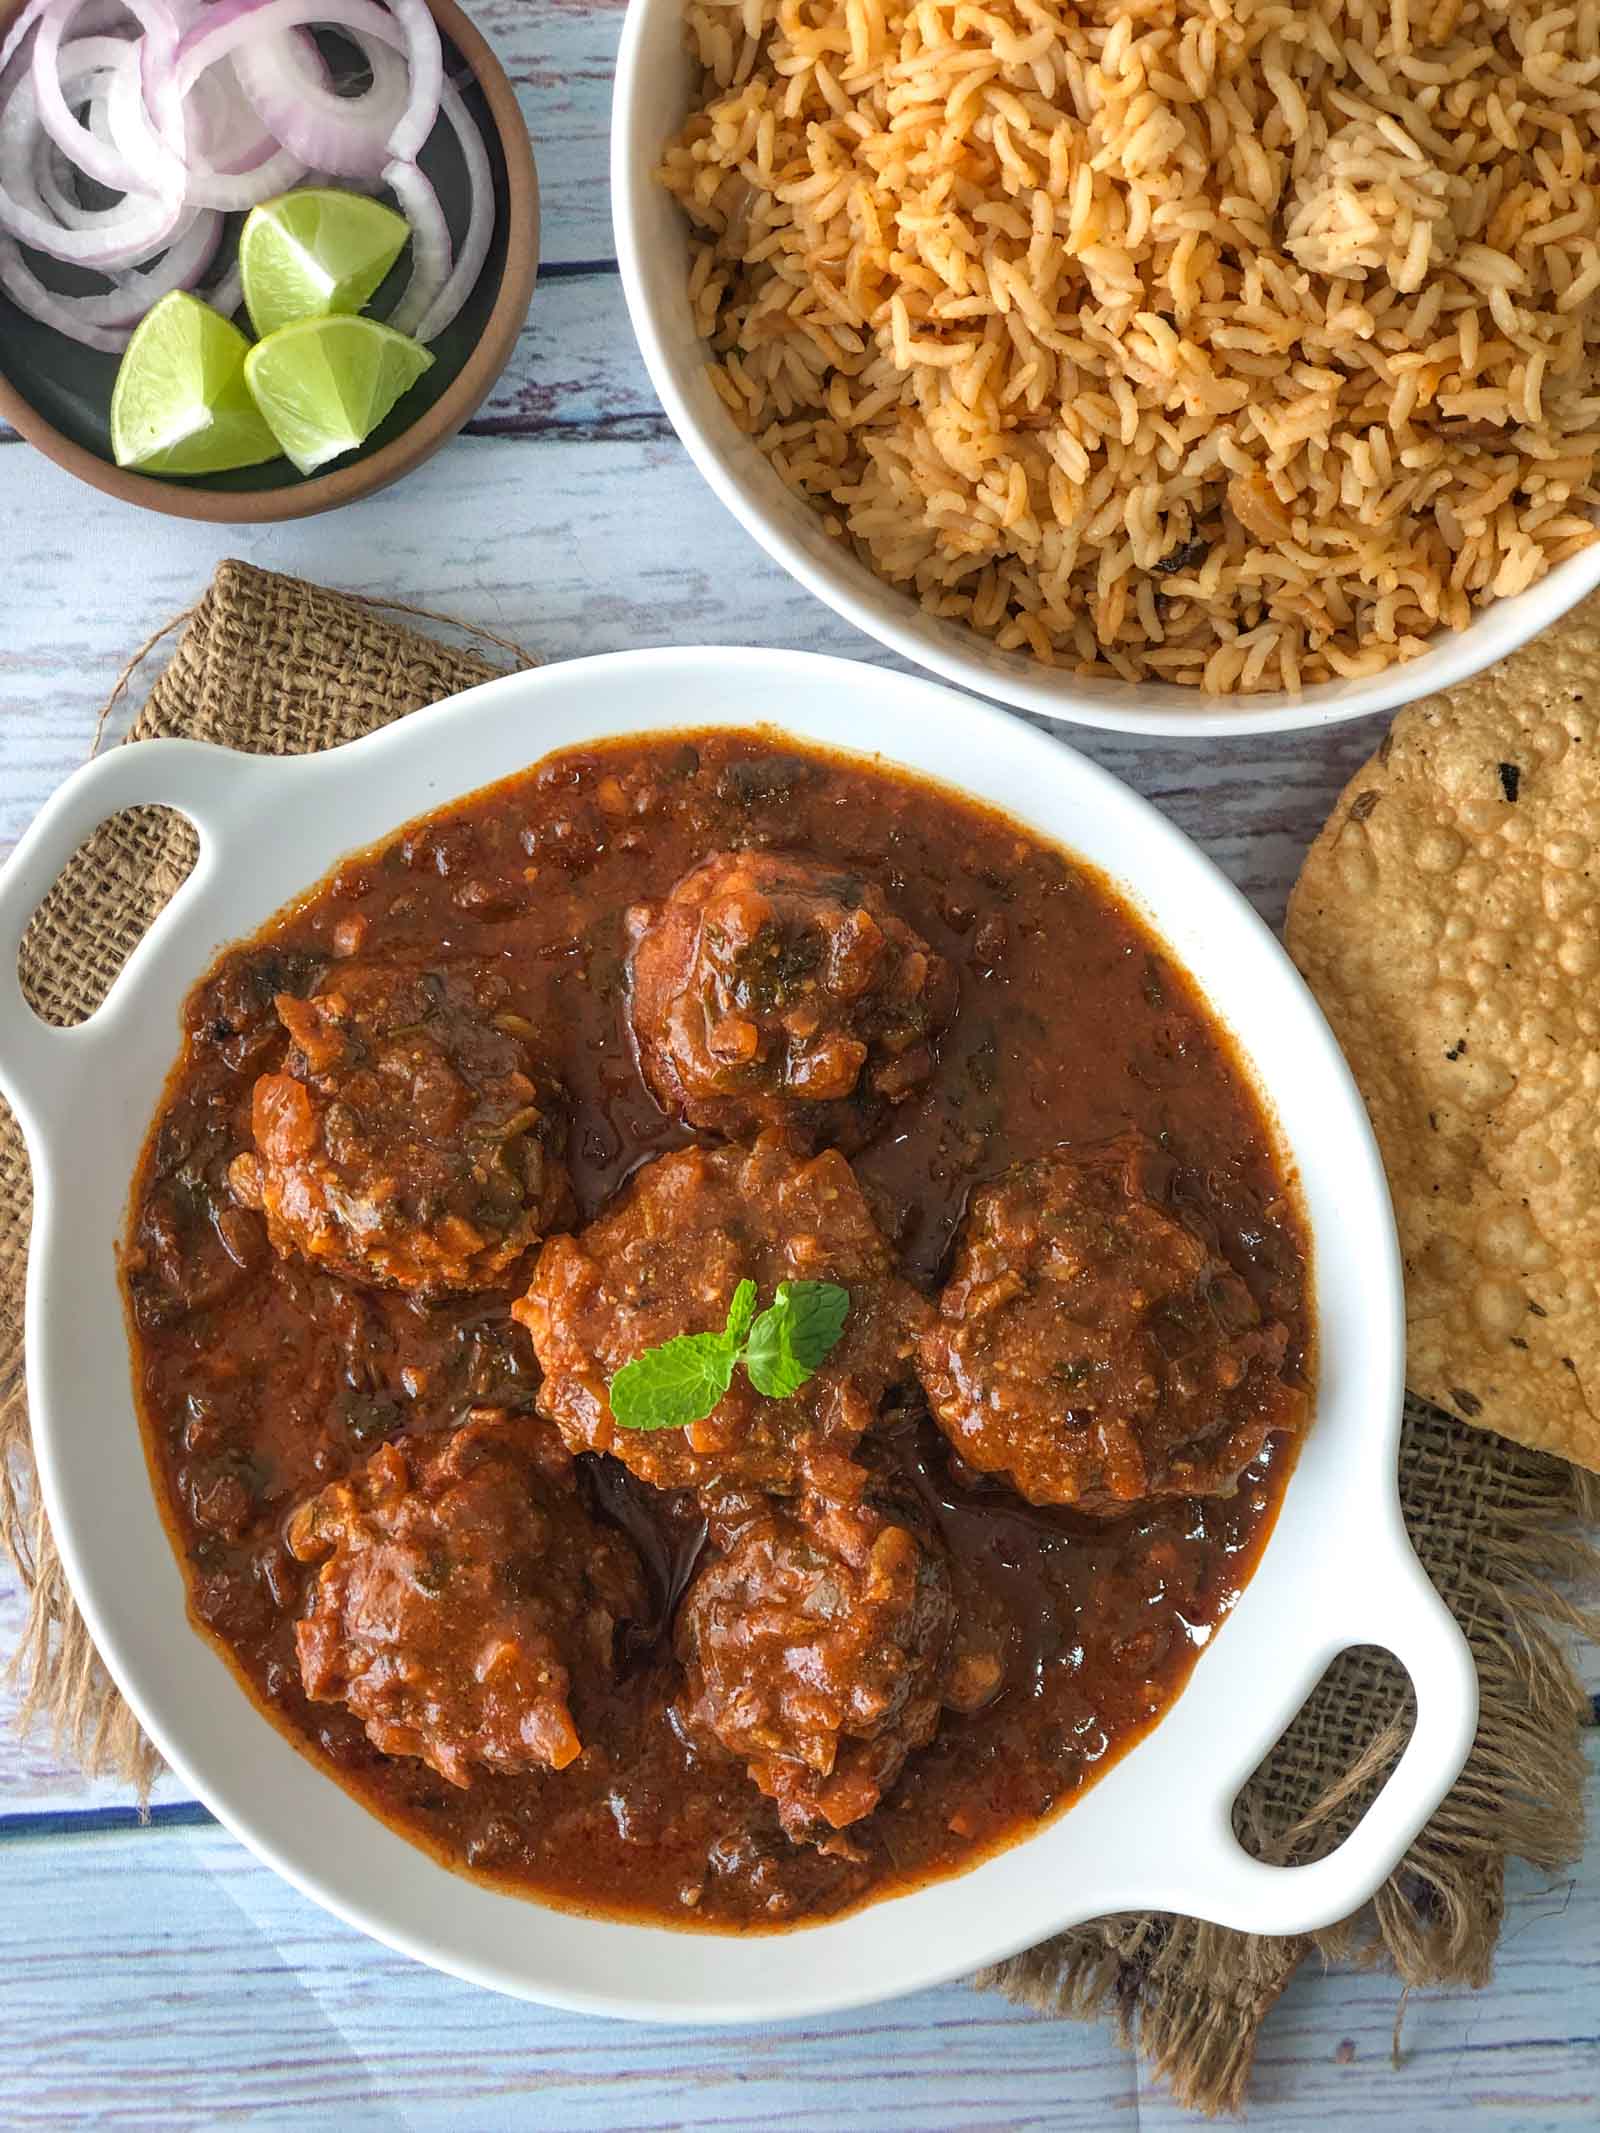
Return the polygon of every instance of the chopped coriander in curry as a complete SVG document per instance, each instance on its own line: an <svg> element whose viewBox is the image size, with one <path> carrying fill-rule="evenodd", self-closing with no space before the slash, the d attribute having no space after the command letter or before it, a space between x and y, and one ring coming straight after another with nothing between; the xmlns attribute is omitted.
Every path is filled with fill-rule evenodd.
<svg viewBox="0 0 1600 2133"><path fill-rule="evenodd" d="M546 1901L724 1931L808 1922L963 1868L1065 1804L1162 1714L1255 1564L1307 1416L1312 1339L1304 1227L1257 1098L1193 985L1097 875L998 815L909 776L748 731L638 738L554 757L367 850L217 965L189 1000L183 1051L143 1157L123 1259L148 1447L197 1620L279 1726L377 1814L451 1864Z"/></svg>

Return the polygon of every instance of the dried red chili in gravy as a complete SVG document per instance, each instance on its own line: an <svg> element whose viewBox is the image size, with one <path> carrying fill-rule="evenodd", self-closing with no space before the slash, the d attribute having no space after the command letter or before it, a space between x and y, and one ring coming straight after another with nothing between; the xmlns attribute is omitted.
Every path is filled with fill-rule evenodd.
<svg viewBox="0 0 1600 2133"><path fill-rule="evenodd" d="M1002 1479L961 1468L909 1389L862 1444L885 1493L949 1550L959 1603L984 1618L1007 1652L1004 1691L974 1716L949 1711L874 1812L848 1831L858 1859L791 1842L739 1763L694 1755L667 1714L679 1686L671 1620L706 1539L696 1500L650 1489L608 1458L578 1462L588 1514L617 1527L637 1548L651 1597L642 1618L619 1626L615 1677L574 1671L570 1703L586 1752L564 1769L478 1773L460 1790L419 1759L381 1755L348 1709L304 1697L294 1638L316 1575L285 1544L291 1512L386 1443L454 1427L471 1406L532 1411L539 1367L509 1307L527 1285L528 1260L494 1288L431 1297L363 1285L270 1249L261 1215L230 1191L228 1167L251 1143L251 1091L287 1054L275 997L309 994L341 956L469 975L538 1030L570 1098L567 1157L583 1222L648 1158L691 1141L644 1087L627 1029L625 912L668 891L711 851L769 847L859 871L955 973L958 999L929 1083L898 1104L852 1161L912 1283L935 1294L970 1190L1023 1159L1137 1130L1169 1155L1172 1204L1202 1209L1221 1256L1290 1337L1283 1376L1303 1386L1311 1347L1305 1235L1260 1106L1229 1045L1190 983L1096 874L994 813L905 775L793 746L768 733L718 731L637 740L560 755L345 862L323 887L221 960L188 1001L184 1046L136 1180L125 1269L146 1444L199 1626L224 1650L266 1712L375 1812L446 1860L544 1898L600 1911L727 1928L804 1922L958 1869L1062 1806L1156 1720L1250 1574L1287 1478L1293 1445L1275 1435L1229 1495L1154 1500L1114 1520L1029 1505Z"/></svg>

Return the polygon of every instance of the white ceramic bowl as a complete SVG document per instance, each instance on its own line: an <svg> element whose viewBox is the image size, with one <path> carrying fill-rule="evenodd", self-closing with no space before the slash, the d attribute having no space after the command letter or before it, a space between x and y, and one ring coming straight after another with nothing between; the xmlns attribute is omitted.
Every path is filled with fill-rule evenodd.
<svg viewBox="0 0 1600 2133"><path fill-rule="evenodd" d="M1403 1326L1397 1246L1385 1184L1364 1109L1326 1024L1280 948L1235 890L1173 826L1104 772L1023 723L920 679L795 653L668 649L585 660L495 682L316 758L263 759L176 740L120 747L80 769L43 811L0 876L0 1086L22 1122L33 1164L35 1203L26 1315L29 1393L44 1496L73 1590L112 1674L179 1775L260 1857L334 1912L399 1949L494 1988L580 2009L672 2020L768 2020L855 2005L957 1975L1091 1915L1152 1906L1264 1932L1302 1931L1347 1916L1380 1884L1461 1768L1475 1725L1475 1678L1463 1639L1409 1549L1396 1496ZM1167 1718L1058 1820L967 1874L805 1931L740 1938L603 1922L495 1892L449 1872L388 1829L288 1745L186 1620L182 1582L151 1491L131 1397L129 1357L113 1256L136 1160L178 1046L181 1002L224 943L252 932L353 848L557 749L623 733L754 720L824 745L873 752L991 801L1109 872L1200 983L1254 1067L1302 1180L1313 1234L1321 1364L1315 1419L1257 1574ZM1323 1861L1286 1871L1252 1861L1230 1834L1229 1803L1333 1655L1357 1642L1388 1646L1409 1668L1419 1701L1415 1734L1390 1781L1347 1842ZM15 952L29 915L84 836L116 810L147 801L179 808L201 836L197 869L134 952L101 1010L75 1030L49 1029L23 1003Z"/></svg>
<svg viewBox="0 0 1600 2133"><path fill-rule="evenodd" d="M738 431L709 381L705 348L694 328L688 297L688 222L655 177L663 149L683 121L696 80L683 39L684 0L630 0L617 63L611 129L611 185L616 246L631 320L655 389L679 437L712 489L772 557L845 619L907 659L960 685L1053 720L1104 729L1188 738L1294 730L1337 723L1411 702L1500 661L1600 585L1600 543L1570 559L1525 593L1492 605L1460 633L1443 632L1425 656L1368 678L1220 700L1168 684L1133 684L1055 672L1022 653L1002 651L975 630L928 614L910 594L883 581L827 533L752 442Z"/></svg>

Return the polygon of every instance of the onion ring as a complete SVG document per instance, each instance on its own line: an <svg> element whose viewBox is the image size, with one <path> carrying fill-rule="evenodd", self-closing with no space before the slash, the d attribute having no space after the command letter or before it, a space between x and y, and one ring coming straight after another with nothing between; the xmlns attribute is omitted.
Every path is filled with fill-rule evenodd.
<svg viewBox="0 0 1600 2133"><path fill-rule="evenodd" d="M341 96L332 86L314 45L311 50L323 78L316 79L291 35L279 33L239 47L232 60L242 91L261 122L308 165L335 177L378 178L390 159L386 143L408 107L410 80L404 60L386 41L354 29L345 32L357 43L373 75L371 87L357 96Z"/></svg>
<svg viewBox="0 0 1600 2133"><path fill-rule="evenodd" d="M145 261L172 241L186 212L181 194L127 197L96 229L65 230L45 215L32 186L32 167L42 123L30 73L20 76L0 109L0 228L30 249L81 266L109 272Z"/></svg>
<svg viewBox="0 0 1600 2133"><path fill-rule="evenodd" d="M132 326L103 326L85 317L80 307L83 302L99 302L103 299L74 299L45 288L27 265L16 241L8 235L0 235L0 287L20 311L81 344L105 353L120 354L131 338Z"/></svg>
<svg viewBox="0 0 1600 2133"><path fill-rule="evenodd" d="M496 224L492 169L484 139L457 86L444 78L441 40L428 0L25 0L0 44L0 285L22 310L93 347L114 348L148 307L175 288L195 289L217 253L225 212L243 211L309 180L369 193L387 186L404 212L411 232L411 275L391 323L429 342L453 323L482 273ZM467 226L457 250L434 185L416 160L443 120L454 131L468 182ZM355 95L340 95L314 33L319 26L341 34L361 52L372 81ZM50 288L25 251L103 274L109 286L86 296ZM232 312L240 303L236 262L215 286L215 301ZM84 203L84 181L119 196L104 206Z"/></svg>
<svg viewBox="0 0 1600 2133"><path fill-rule="evenodd" d="M34 87L43 128L87 177L117 192L151 194L163 191L162 173L132 165L119 155L104 148L92 132L74 117L65 97L67 53L61 48L64 29L80 11L86 0L48 0L38 22L31 62ZM163 0L124 0L124 6L143 28L147 48L158 46L171 56L177 51L178 23Z"/></svg>
<svg viewBox="0 0 1600 2133"><path fill-rule="evenodd" d="M495 221L495 205L490 160L480 132L455 84L446 82L441 106L456 135L465 165L469 188L469 223L447 281L416 327L414 336L424 344L432 342L452 324L479 281L492 239Z"/></svg>
<svg viewBox="0 0 1600 2133"><path fill-rule="evenodd" d="M412 228L412 277L388 321L398 331L412 334L443 292L452 272L452 248L448 225L433 186L416 164L393 161L384 169L384 181L395 194Z"/></svg>
<svg viewBox="0 0 1600 2133"><path fill-rule="evenodd" d="M388 5L405 36L411 76L411 94L404 113L387 142L391 158L400 162L414 162L431 134L439 116L444 81L442 48L436 22L425 0L388 0Z"/></svg>
<svg viewBox="0 0 1600 2133"><path fill-rule="evenodd" d="M158 265L144 273L127 273L109 292L73 296L48 288L27 264L13 238L0 237L0 284L21 310L86 345L115 353L125 346L133 328L159 300L176 289L192 289L213 259L221 239L224 217L214 213L195 214L186 233L169 248Z"/></svg>
<svg viewBox="0 0 1600 2133"><path fill-rule="evenodd" d="M183 194L190 205L240 213L302 182L307 166L286 149L271 143L271 152L244 170L232 173L213 168L196 149L189 153ZM164 149L142 98L138 65L122 67L111 88L108 110L113 133L126 155L159 155Z"/></svg>

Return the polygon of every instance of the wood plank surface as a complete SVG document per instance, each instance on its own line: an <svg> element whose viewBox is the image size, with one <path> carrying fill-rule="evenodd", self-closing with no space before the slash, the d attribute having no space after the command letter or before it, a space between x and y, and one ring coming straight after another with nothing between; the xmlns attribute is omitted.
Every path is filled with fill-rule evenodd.
<svg viewBox="0 0 1600 2133"><path fill-rule="evenodd" d="M547 264L609 259L613 253L608 185L608 139L613 69L626 0L475 0L470 11L491 42L514 85L534 144L541 194L541 258Z"/></svg>
<svg viewBox="0 0 1600 2133"><path fill-rule="evenodd" d="M707 489L677 441L545 436L461 439L397 490L323 518L265 528L217 527L149 516L105 500L86 513L82 488L26 447L0 451L5 500L29 528L27 544L10 559L6 595L17 621L0 636L0 714L6 735L0 837L11 840L85 753L109 685L129 651L198 597L217 561L231 555L335 585L410 600L489 626L551 659L673 641L791 646L895 663L772 564ZM1062 737L1145 792L1200 843L1275 922L1300 855L1340 786L1377 743L1383 724L1370 719L1305 734L1174 744L1073 729ZM138 532L139 571L100 581L92 601L62 596L89 569L89 540Z"/></svg>
<svg viewBox="0 0 1600 2133"><path fill-rule="evenodd" d="M565 2019L501 2005L376 1951L320 1919L213 1830L74 1835L67 1816L126 1803L115 1786L81 1790L37 1741L0 1766L0 1866L16 1968L77 2003L85 2083L74 2098L0 2029L33 2124L138 2124L151 2095L173 2125L206 2124L205 2084L225 2072L248 2124L305 2123L311 2097L336 2099L348 2125L1098 2125L1161 2119L1170 2107L1140 2088L1103 2028L1026 2021L956 1988L881 2014L760 2039L676 2037L645 2051L631 2030L579 2036ZM767 642L882 656L774 570L705 490L675 443L549 433L465 440L394 497L306 526L249 533L142 520L140 574L76 605L86 537L82 492L29 452L4 453L0 475L30 534L12 569L18 623L0 635L1 820L12 835L87 749L95 712L124 651L193 597L225 553L465 614L556 656L676 639ZM1595 1852L1572 1898L1527 1881L1493 1992L1415 1999L1413 2071L1380 2080L1396 2000L1392 1981L1302 1979L1273 2021L1260 2079L1278 2124L1310 2124L1361 2096L1371 2123L1402 2123L1446 2066L1485 2126L1580 2124L1595 2087L1593 2021ZM1214 744L1199 751L1076 733L1072 741L1125 776L1189 830L1275 919L1296 859L1343 779L1375 742L1371 725L1275 741ZM118 2019L89 1994L134 1959L146 1899L160 1917L179 2051L140 2042L136 1997ZM285 2034L310 1995L364 2007L374 2040L353 2056L337 2023L306 2080ZM440 2050L432 2088L408 2039L419 2007L430 2035L469 2023L501 2089L460 2091L461 2050ZM29 2023L18 2005L19 2041L62 2034L60 2011ZM263 1946L245 1915L298 1922ZM95 528L126 519L106 505Z"/></svg>
<svg viewBox="0 0 1600 2133"><path fill-rule="evenodd" d="M1 1856L11 1955L0 2000L1 2123L19 2133L85 2126L193 2133L215 2126L326 2127L339 2133L485 2133L504 2127L581 2133L645 2133L661 2128L805 2128L807 2133L954 2133L998 2127L1093 2133L1120 2126L1171 2130L1189 2121L1120 2054L1105 2026L1041 2019L959 1984L836 2019L733 2033L619 2024L524 2006L436 1976L339 1926L252 1862L218 1829L163 1829L13 1843ZM1477 2133L1592 2132L1600 2069L1600 1948L1594 1932L1600 1873L1593 1858L1583 1876L1552 1883L1517 1869L1494 1989L1410 1996L1395 2067L1390 2058L1400 1994L1394 1980L1348 1969L1324 1976L1307 1969L1267 2021L1250 2126L1277 2129L1412 2127L1422 2133L1465 2121ZM1562 1937L1551 1929L1587 1913L1589 1931Z"/></svg>
<svg viewBox="0 0 1600 2133"><path fill-rule="evenodd" d="M441 1978L343 1928L256 1864L169 1780L157 1792L154 1826L137 1829L124 1787L86 1786L38 1736L20 1744L0 1732L0 2133L126 2128L195 2133L223 2126L328 2133L639 2133L658 2128L934 2133L1015 2127L1074 2133L1186 2123L1121 2053L1106 2025L1041 2020L959 1985L831 2021L736 2033L627 2027L525 2007ZM516 84L540 159L544 273L512 362L464 438L397 490L327 519L250 532L139 516L79 487L0 429L0 498L7 538L0 578L0 854L89 748L99 707L127 653L197 595L227 555L463 615L556 658L662 642L768 643L893 663L770 565L699 481L650 393L613 270L605 139L621 0L470 0ZM1305 1970L1267 2023L1250 2126L1443 2133L1447 2121L1499 2133L1600 2127L1600 1845L1554 1884L1514 1866L1507 1926L1490 1990L1412 1995L1390 2067L1398 1988L1380 1974ZM1184 746L1068 732L1066 738L1149 796L1203 845L1275 923L1303 846L1382 729L1372 721L1309 735ZM15 1579L0 1569L0 1655L11 1648L21 1616ZM1600 1811L1600 1734L1590 1738L1590 1806ZM0 1729L15 1698L0 1688Z"/></svg>

